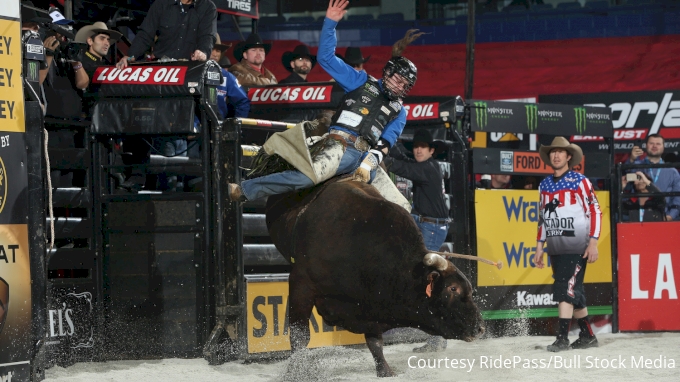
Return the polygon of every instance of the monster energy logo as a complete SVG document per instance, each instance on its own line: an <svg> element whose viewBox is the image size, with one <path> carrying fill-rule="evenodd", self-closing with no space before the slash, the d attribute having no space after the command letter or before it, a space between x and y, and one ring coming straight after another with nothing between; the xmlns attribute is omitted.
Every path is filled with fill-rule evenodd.
<svg viewBox="0 0 680 382"><path fill-rule="evenodd" d="M32 82L39 81L39 63L36 61L28 61L27 66L27 80Z"/></svg>
<svg viewBox="0 0 680 382"><path fill-rule="evenodd" d="M574 108L575 116L576 129L580 136L581 135L586 131L586 108L580 107L576 107L578 108Z"/></svg>
<svg viewBox="0 0 680 382"><path fill-rule="evenodd" d="M538 122L538 109L537 105L533 104L529 104L531 105L525 105L526 110L527 122L527 127L530 132L534 132L537 128Z"/></svg>
<svg viewBox="0 0 680 382"><path fill-rule="evenodd" d="M476 119L478 127L482 130L487 126L488 120L488 106L486 102L474 102Z"/></svg>
<svg viewBox="0 0 680 382"><path fill-rule="evenodd" d="M217 104L216 97L216 89L212 87L209 87L209 90L208 99L211 104Z"/></svg>

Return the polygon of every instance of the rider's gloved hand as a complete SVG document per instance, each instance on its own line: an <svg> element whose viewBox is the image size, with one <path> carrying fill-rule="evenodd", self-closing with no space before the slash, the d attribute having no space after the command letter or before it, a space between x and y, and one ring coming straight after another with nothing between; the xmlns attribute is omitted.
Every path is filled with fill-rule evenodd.
<svg viewBox="0 0 680 382"><path fill-rule="evenodd" d="M364 159L359 167L355 172L354 179L362 182L367 183L370 181L370 173L376 169L382 160L383 154L380 150L370 150Z"/></svg>

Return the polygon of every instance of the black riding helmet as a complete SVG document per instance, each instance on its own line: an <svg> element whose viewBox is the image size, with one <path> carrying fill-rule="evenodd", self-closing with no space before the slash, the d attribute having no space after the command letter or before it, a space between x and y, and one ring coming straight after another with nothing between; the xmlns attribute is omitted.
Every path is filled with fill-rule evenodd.
<svg viewBox="0 0 680 382"><path fill-rule="evenodd" d="M401 55L396 57L392 57L386 64L383 69L383 81L385 82L396 73L400 75L408 81L408 85L401 93L395 93L386 86L383 86L385 92L390 100L396 100L405 97L415 83L417 78L417 67L409 60Z"/></svg>

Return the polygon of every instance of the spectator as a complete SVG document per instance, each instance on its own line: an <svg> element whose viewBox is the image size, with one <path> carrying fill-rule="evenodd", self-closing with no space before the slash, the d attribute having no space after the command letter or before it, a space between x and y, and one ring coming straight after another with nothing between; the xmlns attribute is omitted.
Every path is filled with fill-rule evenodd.
<svg viewBox="0 0 680 382"><path fill-rule="evenodd" d="M250 101L238 80L226 69L222 67L223 83L217 88L218 106L223 118L229 117L229 109L226 101L228 96L231 105L233 105L234 112L232 114L236 117L247 117L250 109ZM215 35L218 42L212 52L211 59L219 62L222 58L222 53L232 45L225 45L221 44L219 35Z"/></svg>
<svg viewBox="0 0 680 382"><path fill-rule="evenodd" d="M371 55L365 58L363 56L360 47L348 47L345 52L345 55L343 56L338 53L335 54L340 58L346 63L351 66L358 71L364 71L363 67L364 63L368 62L371 56Z"/></svg>
<svg viewBox="0 0 680 382"><path fill-rule="evenodd" d="M439 251L442 244L446 238L448 232L449 214L443 196L443 178L439 164L433 157L437 148L429 131L420 129L414 133L413 144L413 155L415 159L410 159L403 154L397 145L390 150L389 156L384 159L385 166L390 171L413 182L413 208L411 213L422 234L426 248L432 251ZM447 346L447 341L441 336L430 336L425 345L414 349L415 352L443 351Z"/></svg>
<svg viewBox="0 0 680 382"><path fill-rule="evenodd" d="M228 69L239 81L241 85L247 87L269 85L277 83L276 77L263 65L267 55L271 49L271 43L264 43L257 33L251 33L246 40L238 43L234 49L234 56L237 62Z"/></svg>
<svg viewBox="0 0 680 382"><path fill-rule="evenodd" d="M68 39L76 37L72 34L73 29L70 25L75 22L63 18L59 11L55 10L50 13L54 23L61 27L58 32L53 28L47 32L45 40L46 62L48 69L44 88L47 101L46 115L57 118L66 119L76 119L81 117L82 101L79 92L85 89L89 84L89 78L81 62L67 52L66 47L69 43Z"/></svg>
<svg viewBox="0 0 680 382"><path fill-rule="evenodd" d="M312 55L306 45L301 44L295 47L293 51L287 51L282 56L282 63L285 69L292 73L287 77L278 83L280 84L295 83L301 83L308 82L306 78L309 73L314 67L316 64L316 56Z"/></svg>
<svg viewBox="0 0 680 382"><path fill-rule="evenodd" d="M644 164L660 164L665 163L661 157L664 151L664 138L658 134L652 134L647 137L646 144L646 158L641 159L643 152L641 148L637 145L632 148L629 163ZM656 187L663 192L680 192L680 176L676 168L650 168L643 171ZM670 221L677 220L680 216L680 196L666 197L666 220Z"/></svg>
<svg viewBox="0 0 680 382"><path fill-rule="evenodd" d="M80 43L87 43L88 49L83 55L83 67L90 78L94 80L94 74L98 67L111 64L106 57L107 57L111 44L119 40L122 35L120 32L109 30L105 23L99 21L91 25L81 28L76 35L74 41ZM83 111L89 114L89 111L96 101L96 95L98 91L98 85L91 83L83 93Z"/></svg>
<svg viewBox="0 0 680 382"><path fill-rule="evenodd" d="M646 197L624 198L622 202L623 221L636 222L666 221L665 206L665 201L663 197L657 196L655 197ZM634 174L627 175L637 175L634 181L628 181L624 175L622 178L622 188L626 191L634 193L654 193L660 191L642 171L638 171ZM632 182L634 190L627 186Z"/></svg>
<svg viewBox="0 0 680 382"><path fill-rule="evenodd" d="M218 63L222 69L227 69L232 66L231 62L227 56L223 55L220 59Z"/></svg>
<svg viewBox="0 0 680 382"><path fill-rule="evenodd" d="M530 190L534 190L538 189L538 181L536 177L531 176L524 178L524 182L523 189Z"/></svg>
<svg viewBox="0 0 680 382"><path fill-rule="evenodd" d="M217 14L216 8L213 2L208 0L156 0L152 4L139 30L128 51L128 55L122 57L116 66L120 69L127 67L128 62L132 62L143 55L153 44L153 53L156 58L189 59L196 61L206 61L210 56L215 41ZM155 36L157 39L154 43Z"/></svg>
<svg viewBox="0 0 680 382"><path fill-rule="evenodd" d="M557 337L553 344L547 346L548 351L557 352L569 349L582 349L599 346L589 322L584 285L584 280L587 264L595 262L598 258L598 242L602 220L602 215L597 198L590 181L583 175L571 170L584 157L581 148L562 137L556 137L549 146L540 145L539 154L544 163L552 167L554 175L545 177L539 185L539 213L536 251L533 257L533 263L540 269L544 267L543 257L545 240L547 240L554 281L553 286L554 300L558 302L559 329ZM569 328L572 318L576 318L581 331L578 338L570 345L568 337Z"/></svg>
<svg viewBox="0 0 680 382"><path fill-rule="evenodd" d="M491 175L483 175L481 181L476 183L477 188L488 189L506 189L510 187L511 181L511 175L505 174L493 174Z"/></svg>

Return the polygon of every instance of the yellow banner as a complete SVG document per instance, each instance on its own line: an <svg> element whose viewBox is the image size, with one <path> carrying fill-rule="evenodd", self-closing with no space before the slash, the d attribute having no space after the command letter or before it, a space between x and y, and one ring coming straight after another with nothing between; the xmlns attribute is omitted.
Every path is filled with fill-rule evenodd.
<svg viewBox="0 0 680 382"><path fill-rule="evenodd" d="M22 83L22 63L21 40L21 26L19 21L0 19L0 131L21 132L25 132L23 88Z"/></svg>
<svg viewBox="0 0 680 382"><path fill-rule="evenodd" d="M27 225L23 224L0 225L0 364L28 361L30 357L31 308L31 282L29 256Z"/></svg>
<svg viewBox="0 0 680 382"><path fill-rule="evenodd" d="M479 265L478 270L478 286L538 285L553 284L551 267L537 269L530 260L535 253L539 211L539 191L511 190L475 190L475 207L478 255L490 259L503 262L503 269ZM599 259L594 263L588 265L585 278L586 283L612 282L611 257L611 240L609 191L596 191L602 214L601 233L598 243ZM547 245L545 250L549 253Z"/></svg>
<svg viewBox="0 0 680 382"><path fill-rule="evenodd" d="M248 308L247 323L248 353L256 353L290 350L288 311L288 282L248 282L247 287L247 304ZM364 336L360 334L355 334L338 327L328 326L314 308L310 323L311 340L307 348L313 348L326 346L360 344L365 342Z"/></svg>

